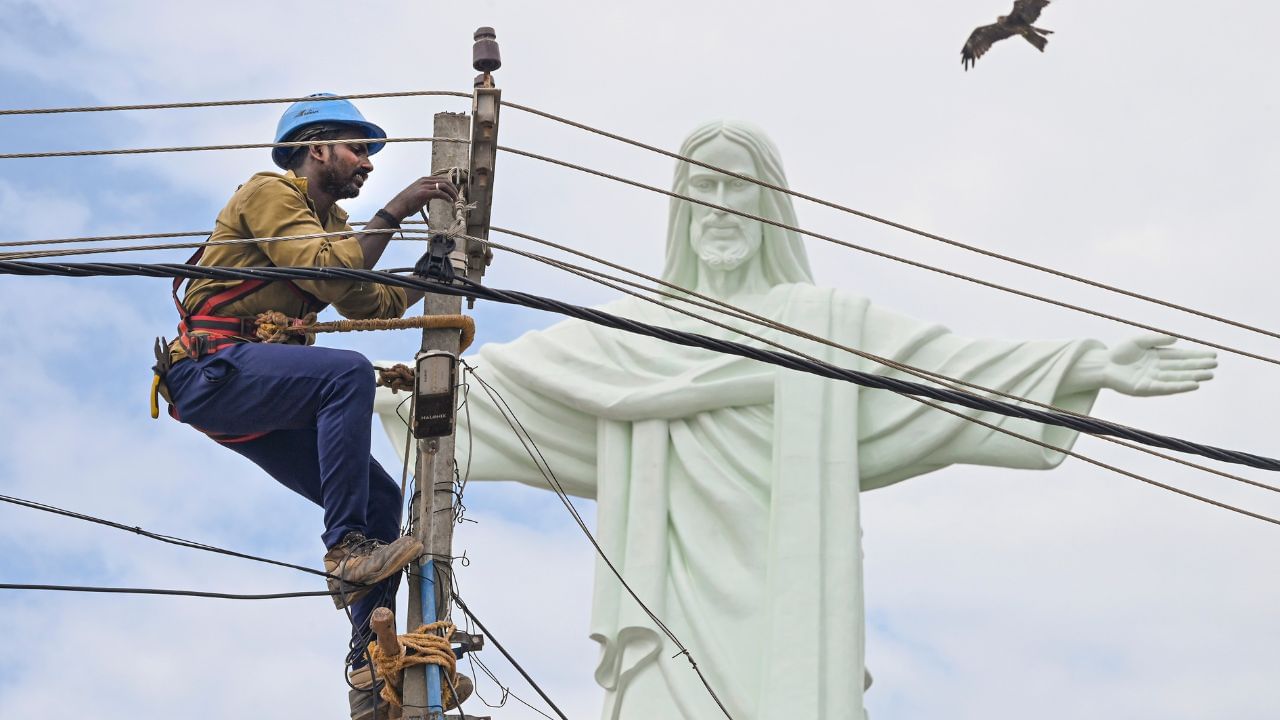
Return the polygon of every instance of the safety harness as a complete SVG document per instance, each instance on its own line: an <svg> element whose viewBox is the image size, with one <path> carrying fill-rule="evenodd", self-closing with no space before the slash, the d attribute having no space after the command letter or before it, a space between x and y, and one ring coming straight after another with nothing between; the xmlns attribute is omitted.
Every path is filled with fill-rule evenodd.
<svg viewBox="0 0 1280 720"><path fill-rule="evenodd" d="M172 298L179 315L177 342L190 360L197 360L231 346L248 342L260 342L256 332L256 317L242 317L218 315L222 308L244 299L272 283L282 283L303 302L303 314L319 312L325 308L325 304L290 281L257 279L240 281L230 287L203 300L194 311L189 311L177 297L183 278L174 278L172 285ZM161 337L156 344L157 365L153 367L155 374L152 385L151 412L153 418L159 417L158 398L162 391L161 386L170 367L168 345ZM200 430L218 442L224 444L245 442L264 436L266 432L243 435L230 435ZM201 247L184 264L197 265L202 257L205 248ZM181 422L178 412L171 401L168 408L170 416Z"/></svg>

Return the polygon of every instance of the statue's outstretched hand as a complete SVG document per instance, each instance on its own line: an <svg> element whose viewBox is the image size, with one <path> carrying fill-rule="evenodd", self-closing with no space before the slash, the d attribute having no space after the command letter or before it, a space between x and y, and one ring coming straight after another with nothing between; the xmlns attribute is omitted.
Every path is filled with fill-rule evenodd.
<svg viewBox="0 0 1280 720"><path fill-rule="evenodd" d="M1197 389L1200 383L1213 379L1212 369L1217 366L1216 353L1210 350L1171 348L1176 338L1161 334L1145 334L1120 343L1108 351L1108 362L1104 372L1104 385L1123 394L1139 396L1155 396L1182 393Z"/></svg>

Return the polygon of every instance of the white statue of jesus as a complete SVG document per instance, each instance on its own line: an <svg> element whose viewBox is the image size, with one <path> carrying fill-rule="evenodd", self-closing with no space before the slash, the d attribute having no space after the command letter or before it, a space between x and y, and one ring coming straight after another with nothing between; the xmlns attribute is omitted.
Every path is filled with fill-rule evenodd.
<svg viewBox="0 0 1280 720"><path fill-rule="evenodd" d="M597 539L627 581L688 647L736 720L860 720L863 716L865 638L858 494L957 463L1036 469L1054 468L1064 456L894 394L569 320L505 344L488 344L471 360L508 401L568 491L598 502ZM1213 352L1169 348L1172 338L1151 335L1108 348L1093 340L1023 342L969 339L881 308L848 291L816 286L798 234L684 201L672 200L663 279L846 345L919 368L1081 413L1088 413L1099 389L1110 388L1132 396L1187 392L1212 377ZM597 564L591 634L603 651L594 677L606 691L606 720L710 719L721 716L695 675L602 563ZM715 122L695 130L680 150L685 156L784 187L786 183L778 152L759 130L741 123ZM470 393L473 480L511 480L546 488L545 481L491 401ZM677 164L674 191L796 226L790 196L682 162ZM632 297L608 304L606 310L654 324L739 340L729 332ZM846 352L738 321L725 321L843 367L899 375ZM1066 449L1076 440L1072 431L966 410L967 414ZM400 399L385 392L377 405L397 449L404 447L404 425L394 411Z"/></svg>

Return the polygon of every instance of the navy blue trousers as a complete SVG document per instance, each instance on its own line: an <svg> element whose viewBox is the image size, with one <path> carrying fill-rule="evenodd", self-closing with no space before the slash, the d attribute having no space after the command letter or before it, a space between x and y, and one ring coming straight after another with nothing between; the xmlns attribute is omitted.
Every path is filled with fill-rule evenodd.
<svg viewBox="0 0 1280 720"><path fill-rule="evenodd" d="M370 454L371 429L375 384L371 362L355 351L298 345L247 343L236 345L197 360L186 359L174 364L164 379L180 420L204 431L229 435L268 434L245 442L223 444L257 464L280 483L323 508L325 548L331 548L352 530L388 543L400 535L402 500L399 486ZM352 606L353 642L367 637L369 616L379 605L393 608L400 577L397 573Z"/></svg>

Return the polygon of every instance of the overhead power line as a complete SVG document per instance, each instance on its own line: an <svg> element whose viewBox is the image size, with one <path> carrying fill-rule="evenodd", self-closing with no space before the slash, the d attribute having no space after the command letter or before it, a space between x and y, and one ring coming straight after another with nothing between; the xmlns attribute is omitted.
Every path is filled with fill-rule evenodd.
<svg viewBox="0 0 1280 720"><path fill-rule="evenodd" d="M650 302L655 300L606 283L601 283L601 279L622 284L641 291L656 293L672 300L709 310L847 352L884 366L957 390L962 387L1004 398L1009 400L1082 417L1088 416L1032 399L1018 396L895 361L861 350L748 311L740 307L569 247L531 235L494 226L491 231L527 240L579 256L645 280L660 287L647 286L592 269L489 241L490 246L497 250L511 252L609 286ZM1280 492L1280 486L1265 483L1157 451L1145 446L1108 436L1092 435L1099 439L1212 474L1273 492ZM791 348L701 316L696 317L744 336L755 338L785 351L798 352ZM665 303L660 303L665 307L683 312Z"/></svg>
<svg viewBox="0 0 1280 720"><path fill-rule="evenodd" d="M0 242L0 247L29 247L33 246L112 242L208 236L212 234L212 229L169 232L85 236L9 241ZM263 242L285 239L299 239L328 236L330 234L314 234L316 235L282 236L271 238L250 238L237 241L246 243ZM109 251L164 249L169 247L162 245L150 245L135 247L114 247ZM405 227L405 228L363 232L434 232L423 228ZM367 225L369 221L355 221L348 224L357 227ZM348 235L362 232L358 231L331 233L335 235ZM421 221L405 220L404 225L422 224ZM69 250L67 254L75 254L81 250Z"/></svg>
<svg viewBox="0 0 1280 720"><path fill-rule="evenodd" d="M1023 402L1052 410L1078 415L1046 403L1021 397L881 358L748 312L734 306L633 270L590 254L534 236L494 226L493 231L515 236L580 256L675 290L679 293L656 291L668 298L720 312L846 351L872 361L945 386L962 386L1018 402ZM354 230L349 232L184 243L0 254L0 259L21 259L112 252L192 248L209 245L261 243L351 234L387 232ZM1156 451L1150 448L1113 437L1094 435L1100 439L1186 466L1263 489L1280 492L1279 487ZM655 290L620 278L495 243L489 243L497 249L507 250L581 275L598 283L600 277L651 292ZM147 236L103 236L0 244L5 245L37 244L142 237L167 237L197 235L203 232L154 234ZM423 228L403 228L402 232L419 233L433 232ZM784 350L791 350L777 343L765 341ZM690 301L689 296L700 298L706 302Z"/></svg>
<svg viewBox="0 0 1280 720"><path fill-rule="evenodd" d="M325 233L257 238L232 238L215 241L175 244L152 244L137 246L114 246L98 250L76 248L57 251L36 251L0 253L0 259L24 259L28 257L52 257L82 254L193 248L206 245L231 244L253 244L278 241L379 233L433 233L438 231L425 228L403 227L374 230L355 230ZM0 247L25 247L87 243L95 243L210 236L214 230L206 229L197 231L86 236L10 241L0 242ZM356 221L348 224L357 227L367 225L369 221ZM405 220L404 225L421 224L421 221ZM38 256L28 253L43 252Z"/></svg>
<svg viewBox="0 0 1280 720"><path fill-rule="evenodd" d="M61 277L122 276L243 280L252 279L279 280L339 280L373 282L449 295L470 296L567 315L605 326L678 344L725 353L877 389L892 390L957 404L968 408L1063 427L1085 433L1116 436L1153 446L1205 456L1217 460L1275 471L1280 470L1280 460L1245 452L1225 449L1135 429L1089 416L1078 416L1017 405L958 391L838 367L827 363L808 360L789 354L635 321L598 310L527 293L497 289L463 281L454 286L394 272L330 267L284 267L238 268L176 264L99 263L40 263L20 261L0 261L0 274Z"/></svg>
<svg viewBox="0 0 1280 720"><path fill-rule="evenodd" d="M959 241L708 163L519 103L503 102L509 107L749 182L782 193L969 251L1098 288L1279 339L1280 333L1158 298ZM210 107L296 102L302 100L325 100L436 96L470 97L469 93L454 91L404 91L398 92L353 94L321 98L277 98L167 103L0 110L0 116ZM1225 351L1277 364L1279 360L1198 339L1038 296L907 260L842 241L777 223L771 223L803 234L927 269L1083 312L1196 342ZM0 154L0 159L17 159L267 148L360 141L311 141L303 143L270 143L127 149L63 151ZM504 151L569 167L694 202L701 201L572 164L502 146ZM463 141L444 138L390 138L386 142ZM700 202L709 207L728 211L713 204Z"/></svg>
<svg viewBox="0 0 1280 720"><path fill-rule="evenodd" d="M240 594L204 591L165 589L57 585L34 584L0 583L0 590L60 591L66 592L127 594L155 595L240 600L265 600L328 596L332 596L337 593L326 591L315 591L257 594Z"/></svg>
<svg viewBox="0 0 1280 720"><path fill-rule="evenodd" d="M138 527L68 510L51 505L0 494L0 501L23 507L130 532L146 538L180 546L283 567L318 576L331 577L328 573L299 565L229 550L206 544L151 532ZM265 595L245 595L196 591L131 588L122 588L9 583L0 585L1 589L103 593L140 594L186 596L232 599L270 599L330 595L334 593L320 591L311 593L285 593ZM454 598L465 613L519 672L533 688L563 720L567 720L563 713L539 686L461 600L455 593Z"/></svg>
<svg viewBox="0 0 1280 720"><path fill-rule="evenodd" d="M694 165L842 212L968 251L1111 292L1194 315L1275 338L1280 338L1280 332L1269 330L1180 304L1133 291L946 237L863 211L707 163L664 149L524 105L503 100L503 105L674 159Z"/></svg>
<svg viewBox="0 0 1280 720"><path fill-rule="evenodd" d="M497 146L501 151L585 173L752 220L882 258L1049 304L1121 323L1138 328L1171 336L1234 354L1273 364L1280 365L1279 359L1191 336L1029 292L892 254L754 214L694 198L690 196L563 160L504 146Z"/></svg>
<svg viewBox="0 0 1280 720"><path fill-rule="evenodd" d="M111 112L123 111L204 108L302 102L373 99L432 96L449 96L470 98L473 94L459 91L402 91L398 92L365 93L317 97L313 96L299 97L181 102L122 105L80 106L45 108L13 109L0 109L0 116Z"/></svg>
<svg viewBox="0 0 1280 720"><path fill-rule="evenodd" d="M565 161L499 145L500 150L591 174L778 227L887 259L1053 305L1150 331L1160 333L1237 355L1279 365L1279 359L1054 299L909 259L730 208ZM162 244L70 251L35 251L0 255L0 259L21 259L132 251L143 251L199 247L193 243ZM190 236L202 233L161 233L145 235L94 236L0 243L0 247L47 244ZM263 242L316 236L287 236L282 238L232 239L214 242L233 244ZM359 140L340 141L311 141L297 144L351 143ZM414 228L402 228L402 232L424 232ZM432 140L432 138L402 140ZM275 145L293 145L288 142ZM353 230L349 234L364 232Z"/></svg>
<svg viewBox="0 0 1280 720"><path fill-rule="evenodd" d="M273 143L258 143L240 144L141 148L101 149L62 151L50 151L0 154L0 160L121 155L255 149L354 144L370 144L369 138L356 138L352 139L314 140ZM441 142L468 143L469 140L453 138L419 137L379 138L379 143L408 143Z"/></svg>
<svg viewBox="0 0 1280 720"><path fill-rule="evenodd" d="M210 230L196 231L134 234L88 236L62 238L10 241L0 242L0 247L25 247L32 246L100 242L108 242L202 236L210 234Z"/></svg>
<svg viewBox="0 0 1280 720"><path fill-rule="evenodd" d="M1069 309L1122 323L1130 326L1164 334L1238 355L1280 365L1278 359L1082 307L994 283L845 242L714 204L701 202L680 194L670 192L578 166L568 164L572 167L661 193L698 203L736 215L772 224L798 232L834 242L889 259ZM237 244L250 244L320 237L388 232L392 230L354 230L343 232L261 238L238 238L207 242L172 243L85 249L10 252L0 254L0 260L14 260L123 252L197 248L202 245ZM212 231L190 231L184 232L80 237L4 242L0 243L0 247L7 247L98 242L140 239L157 239L206 235ZM408 233L429 233L437 231L422 228L402 227L397 232ZM558 164L563 162L521 151L515 152ZM504 231L517 236L527 237L513 231ZM406 221L405 225L413 225L418 221ZM570 251L561 245L557 248ZM365 223L357 222L352 225L361 225Z"/></svg>
<svg viewBox="0 0 1280 720"><path fill-rule="evenodd" d="M1088 463L1182 496L1227 510L1279 525L1280 520L1266 516L1173 486L1096 459L1073 450L1066 449L963 413L953 408L897 390L890 390L935 410L941 411L991 430ZM821 362L817 358L755 334L673 306L598 277L605 274L583 268L576 268L562 261L517 251L521 254L536 259L540 258L553 266L646 301L780 349L806 360ZM1209 468L1179 460L1138 446L1130 446L1165 458L1208 470ZM879 363L883 360L856 350L850 351ZM1272 486L1239 478L1245 482L1273 490L1280 490ZM959 389L933 378L924 378L952 389ZM1118 439L1095 435L1102 439L1129 445ZM900 369L906 368L890 361L888 366ZM1033 403L1043 407L1050 407L1040 403ZM623 284L634 285L623 279ZM1077 417L1089 417L1072 413ZM917 376L925 376L917 371ZM1014 397L1015 401L1024 399Z"/></svg>
<svg viewBox="0 0 1280 720"><path fill-rule="evenodd" d="M177 537L152 532L142 528L61 508L47 504L6 495L0 495L1 502L109 527L128 532L150 539L173 545L279 566L326 578L339 579L326 572L303 566L252 555Z"/></svg>
<svg viewBox="0 0 1280 720"><path fill-rule="evenodd" d="M380 229L349 230L296 235L255 238L228 238L217 240L206 240L178 243L164 243L140 245L81 248L23 251L0 253L0 260L17 260L126 252L137 252L176 249L191 249L229 245L251 245L312 239L337 238L374 234L427 233L432 231L416 228L384 228ZM154 234L153 237L183 237L191 234ZM60 239L49 243L72 242L76 239ZM410 241L410 238L392 237L392 241Z"/></svg>

